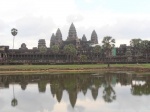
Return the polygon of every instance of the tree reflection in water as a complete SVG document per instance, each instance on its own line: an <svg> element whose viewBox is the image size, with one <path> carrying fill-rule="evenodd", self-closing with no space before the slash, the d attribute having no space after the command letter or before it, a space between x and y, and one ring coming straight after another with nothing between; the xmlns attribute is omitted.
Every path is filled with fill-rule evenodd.
<svg viewBox="0 0 150 112"><path fill-rule="evenodd" d="M135 80L134 83L131 84L131 91L132 95L139 95L137 96L145 95L149 95L150 93L150 78L148 77L144 77L139 80L139 78L136 78L136 82ZM141 83L144 82L143 84Z"/></svg>
<svg viewBox="0 0 150 112"><path fill-rule="evenodd" d="M110 102L111 102L116 99L116 94L114 90L111 85L111 84L116 83L115 77L115 73L114 75L108 74L107 73L104 77L104 81L103 86L104 84L103 97L104 101L109 103Z"/></svg>
<svg viewBox="0 0 150 112"><path fill-rule="evenodd" d="M116 99L116 95L114 90L113 89L110 84L108 85L106 85L104 89L103 94L104 101L109 102L111 102Z"/></svg>
<svg viewBox="0 0 150 112"><path fill-rule="evenodd" d="M17 100L15 97L14 87L14 83L13 86L13 98L11 102L11 105L14 107L18 105L18 101Z"/></svg>
<svg viewBox="0 0 150 112"><path fill-rule="evenodd" d="M95 74L87 73L81 74L77 73L79 74L54 74L30 75L0 75L0 83L4 85L7 88L9 88L9 83L13 83L20 84L23 91L27 90L26 89L28 84L33 83L34 83L38 84L38 88L40 93L45 93L46 89L46 85L50 83L50 89L52 96L56 98L58 102L61 102L64 90L67 91L69 98L71 106L74 107L76 104L78 93L81 92L86 96L87 92L89 89L94 100L98 100L97 99L99 92L101 88L102 90L103 95L102 96L105 102L108 103L112 102L117 99L116 98L116 93L114 89L113 89L116 85L118 83L123 86L130 85L131 85L131 94L134 95L149 95L150 93L150 76L146 75L141 76L137 75L121 73L111 73L99 74ZM14 85L13 88L13 97L11 104L12 106L16 106L18 103L17 99L15 98ZM136 83L138 82L144 82L142 83Z"/></svg>

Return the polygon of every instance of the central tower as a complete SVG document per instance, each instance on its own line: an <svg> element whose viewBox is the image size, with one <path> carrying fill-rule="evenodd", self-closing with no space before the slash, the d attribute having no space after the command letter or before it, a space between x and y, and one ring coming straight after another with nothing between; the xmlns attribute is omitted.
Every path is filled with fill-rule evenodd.
<svg viewBox="0 0 150 112"><path fill-rule="evenodd" d="M73 23L72 23L70 27L68 35L67 40L68 41L76 40L77 39L77 35L75 27Z"/></svg>

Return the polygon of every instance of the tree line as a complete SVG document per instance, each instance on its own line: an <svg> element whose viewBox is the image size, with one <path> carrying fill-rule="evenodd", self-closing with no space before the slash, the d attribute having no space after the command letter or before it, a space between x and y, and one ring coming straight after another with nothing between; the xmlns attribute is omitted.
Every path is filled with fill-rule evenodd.
<svg viewBox="0 0 150 112"><path fill-rule="evenodd" d="M107 62L108 64L108 68L109 66L109 60L111 60L112 53L112 49L115 48L115 39L110 36L105 36L107 37L104 37L102 41L102 45L97 45L92 48L92 53L97 56L96 57L95 60L98 60L98 55L103 52L103 53L108 60ZM130 47L134 49L133 52L134 58L135 56L138 63L138 59L140 55L141 56L144 52L146 56L146 60L148 56L148 52L150 49L150 41L148 40L144 40L137 38L139 39L131 39L130 43ZM78 51L74 45L72 44L68 44L63 47L63 51L66 55L67 56L67 60L71 61L75 59L73 58L76 58ZM55 59L56 61L56 56L60 51L60 49L58 45L55 45L51 47L51 51L55 54ZM79 57L79 61L82 62L87 61L88 57L86 55L82 54L81 54L77 57ZM132 55L131 51L129 51L127 50L125 54L128 57Z"/></svg>

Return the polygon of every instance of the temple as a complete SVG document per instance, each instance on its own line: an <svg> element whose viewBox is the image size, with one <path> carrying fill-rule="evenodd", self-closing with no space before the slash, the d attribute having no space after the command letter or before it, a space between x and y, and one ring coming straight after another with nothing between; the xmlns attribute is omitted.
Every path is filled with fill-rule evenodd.
<svg viewBox="0 0 150 112"><path fill-rule="evenodd" d="M140 55L138 56L137 57L137 52L135 52L135 47L129 46L125 44L121 44L120 47L116 47L112 49L111 53L111 57L108 57L106 53L105 54L104 49L102 49L98 51L95 50L95 46L99 45L98 39L98 35L94 29L91 34L90 40L87 40L85 33L81 38L78 37L76 29L74 24L72 23L69 28L68 35L66 40L63 40L63 36L60 29L58 28L56 32L52 34L49 43L49 47L46 46L46 42L45 39L39 39L37 47L33 47L33 49L28 49L26 44L22 43L19 49L9 49L9 46L0 46L0 64L54 64L59 63L57 64L74 63L107 63L108 61L111 63L138 63L136 62L142 63L146 63L150 62L150 48L147 49L147 51L142 51ZM74 49L72 47L73 45Z"/></svg>

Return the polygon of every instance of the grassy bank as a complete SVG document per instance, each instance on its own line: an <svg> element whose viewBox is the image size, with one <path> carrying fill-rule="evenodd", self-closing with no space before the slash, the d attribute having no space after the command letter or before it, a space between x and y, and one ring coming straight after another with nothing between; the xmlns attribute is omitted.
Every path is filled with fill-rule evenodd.
<svg viewBox="0 0 150 112"><path fill-rule="evenodd" d="M94 68L92 69L96 68L100 68L107 67L107 64L86 64L84 65L2 65L0 66L0 70L16 70L14 69L20 70L24 70L31 69L35 70L44 69L79 69L90 68ZM150 68L150 64L111 64L110 67L131 67L146 68Z"/></svg>
<svg viewBox="0 0 150 112"><path fill-rule="evenodd" d="M98 69L107 68L107 64L87 64L83 65L1 65L0 67L0 71L14 71L18 70L21 71L36 70L48 70L52 69L59 70L76 70L91 69ZM150 69L150 64L112 64L111 63L110 68L145 68L149 69L148 68Z"/></svg>

